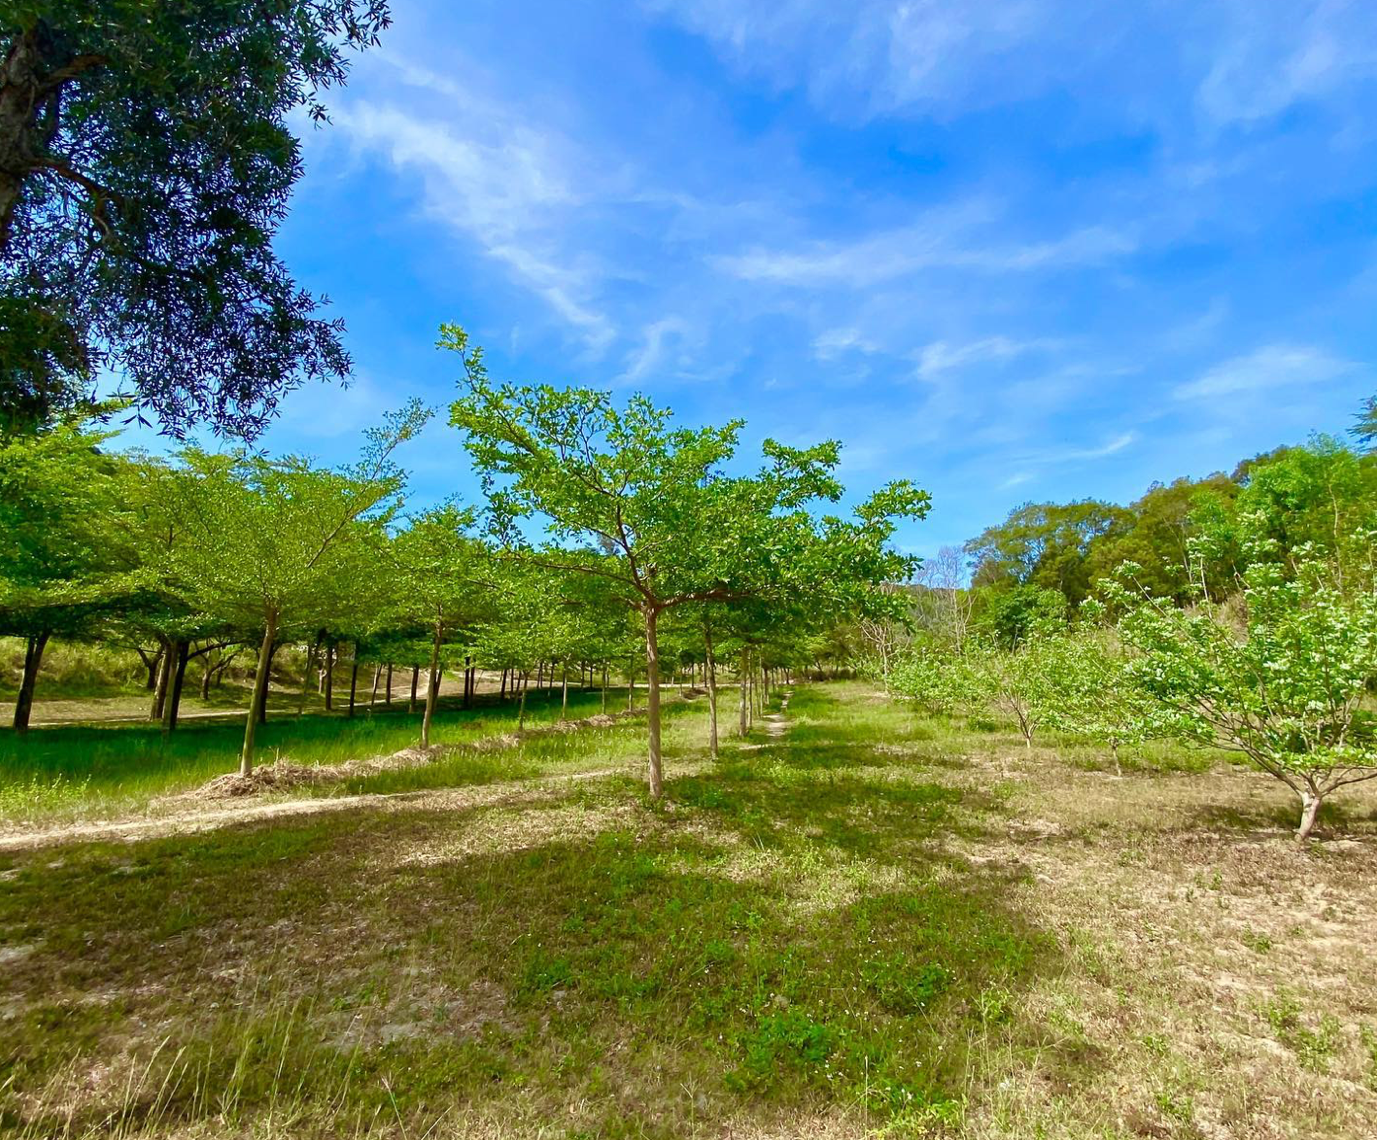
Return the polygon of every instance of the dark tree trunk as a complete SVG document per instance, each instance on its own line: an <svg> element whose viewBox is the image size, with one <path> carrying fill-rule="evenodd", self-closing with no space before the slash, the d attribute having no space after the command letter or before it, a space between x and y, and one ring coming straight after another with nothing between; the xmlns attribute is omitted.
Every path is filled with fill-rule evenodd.
<svg viewBox="0 0 1377 1140"><path fill-rule="evenodd" d="M507 689L508 670L505 666L502 671L501 678L499 700L505 701Z"/></svg>
<svg viewBox="0 0 1377 1140"><path fill-rule="evenodd" d="M23 733L27 732L30 720L37 676L46 645L51 635L50 631L43 631L26 639L23 673L15 707L13 725L16 731Z"/></svg>
<svg viewBox="0 0 1377 1140"><path fill-rule="evenodd" d="M524 672L520 679L520 688L518 718L518 731L522 731L524 727L527 689L529 688L529 672Z"/></svg>
<svg viewBox="0 0 1377 1140"><path fill-rule="evenodd" d="M333 675L337 652L336 647L332 645L327 648L325 664L324 687L324 708L328 712L333 710Z"/></svg>
<svg viewBox="0 0 1377 1140"><path fill-rule="evenodd" d="M169 648L169 660L172 664L172 675L164 704L162 723L162 731L165 736L176 730L181 695L190 647L186 639L175 639Z"/></svg>
<svg viewBox="0 0 1377 1140"><path fill-rule="evenodd" d="M270 673L272 662L276 652L280 647L280 643L273 642L269 646L267 654L267 660L269 672L264 684L257 698L257 720L260 725L267 723L267 701L270 689Z"/></svg>
<svg viewBox="0 0 1377 1140"><path fill-rule="evenodd" d="M419 673L419 664L414 664L413 668L410 687L410 694L408 708L408 713L414 713L417 700Z"/></svg>
<svg viewBox="0 0 1377 1140"><path fill-rule="evenodd" d="M471 707L472 699L472 679L471 657L466 655L465 659L464 682L462 705L463 708L467 709Z"/></svg>
<svg viewBox="0 0 1377 1140"><path fill-rule="evenodd" d="M149 693L155 691L162 660L162 648L160 647L151 655L139 646L135 648L147 672L146 689Z"/></svg>
<svg viewBox="0 0 1377 1140"><path fill-rule="evenodd" d="M386 689L384 701L385 705L391 706L392 700L393 678L393 664L389 661L386 666Z"/></svg>
<svg viewBox="0 0 1377 1140"><path fill-rule="evenodd" d="M273 653L277 621L277 614L269 614L260 648L252 697L246 720L245 736L240 760L240 775L246 777L250 775L253 765L253 753L256 730L258 723L257 710L265 703L271 658Z"/></svg>
<svg viewBox="0 0 1377 1140"><path fill-rule="evenodd" d="M607 711L608 668L608 664L604 661L602 672L601 707L601 712L605 715Z"/></svg>

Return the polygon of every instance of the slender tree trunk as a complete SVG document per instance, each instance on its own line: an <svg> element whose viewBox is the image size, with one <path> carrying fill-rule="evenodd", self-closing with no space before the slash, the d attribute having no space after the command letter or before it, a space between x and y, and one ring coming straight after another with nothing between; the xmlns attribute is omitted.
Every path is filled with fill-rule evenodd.
<svg viewBox="0 0 1377 1140"><path fill-rule="evenodd" d="M504 703L507 693L508 668L504 667L501 674L499 701Z"/></svg>
<svg viewBox="0 0 1377 1140"><path fill-rule="evenodd" d="M607 709L608 669L608 664L604 661L602 671L601 709L602 715L606 715Z"/></svg>
<svg viewBox="0 0 1377 1140"><path fill-rule="evenodd" d="M207 654L204 663L204 669L200 689L200 696L203 701L209 700L210 687L214 669L209 653Z"/></svg>
<svg viewBox="0 0 1377 1140"><path fill-rule="evenodd" d="M378 692L383 670L382 663L375 663L375 669L368 707L369 713L371 715L376 704Z"/></svg>
<svg viewBox="0 0 1377 1140"><path fill-rule="evenodd" d="M386 666L386 690L384 703L389 706L392 704L393 688L393 663L389 661Z"/></svg>
<svg viewBox="0 0 1377 1140"><path fill-rule="evenodd" d="M1323 794L1312 788L1307 788L1301 792L1302 811L1300 823L1295 836L1297 845L1302 847L1306 846L1316 822L1323 800Z"/></svg>
<svg viewBox="0 0 1377 1140"><path fill-rule="evenodd" d="M408 709L408 714L414 714L417 700L419 673L419 664L414 664L411 679Z"/></svg>
<svg viewBox="0 0 1377 1140"><path fill-rule="evenodd" d="M660 686L657 624L659 611L649 607L645 611L645 628L647 671L648 755L648 769L649 790L652 798L657 799L663 794L660 709Z"/></svg>
<svg viewBox="0 0 1377 1140"><path fill-rule="evenodd" d="M356 641L353 648L353 657L351 666L349 696L347 712L347 718L353 718L355 713L357 689L357 682L359 667L359 646Z"/></svg>
<svg viewBox="0 0 1377 1140"><path fill-rule="evenodd" d="M1120 743L1116 740L1111 742L1112 753L1115 767L1116 776L1122 777L1122 770L1120 758Z"/></svg>
<svg viewBox="0 0 1377 1140"><path fill-rule="evenodd" d="M524 730L527 690L529 687L529 671L521 673L520 682L520 688L518 718L518 732Z"/></svg>
<svg viewBox="0 0 1377 1140"><path fill-rule="evenodd" d="M439 684L439 655L443 632L443 624L437 620L434 627L432 650L428 672L428 683L421 735L421 749L430 748L430 737Z"/></svg>
<svg viewBox="0 0 1377 1140"><path fill-rule="evenodd" d="M156 689L158 675L162 661L162 650L161 646L151 655L139 647L135 647L147 672L145 689L151 693Z"/></svg>
<svg viewBox="0 0 1377 1140"><path fill-rule="evenodd" d="M709 698L709 739L710 755L713 760L717 760L719 752L718 701L715 672L715 665L712 638L710 626L705 626L705 648L704 679Z"/></svg>
<svg viewBox="0 0 1377 1140"><path fill-rule="evenodd" d="M748 655L743 648L738 663L739 704L739 733L742 738L747 737L749 725Z"/></svg>
<svg viewBox="0 0 1377 1140"><path fill-rule="evenodd" d="M26 733L29 727L37 677L46 645L51 635L50 631L42 631L26 638L23 672L15 706L13 726L18 733Z"/></svg>
<svg viewBox="0 0 1377 1140"><path fill-rule="evenodd" d="M536 687L538 691L542 688L544 677L544 663L541 659L538 663L536 682Z"/></svg>
<svg viewBox="0 0 1377 1140"><path fill-rule="evenodd" d="M240 763L240 776L245 777L250 776L253 766L253 755L255 735L258 722L257 712L266 694L270 665L277 625L277 615L274 611L268 615L260 650L255 676L254 688L246 721L245 735Z"/></svg>
<svg viewBox="0 0 1377 1140"><path fill-rule="evenodd" d="M562 694L560 720L562 721L567 719L568 694L568 669L567 663L563 665L562 680Z"/></svg>
<svg viewBox="0 0 1377 1140"><path fill-rule="evenodd" d="M337 656L337 647L332 645L327 648L324 683L324 708L328 712L333 710L333 680L334 668Z"/></svg>
<svg viewBox="0 0 1377 1140"><path fill-rule="evenodd" d="M274 642L269 649L268 658L268 678L258 699L257 714L259 725L267 724L267 702L270 691L271 679L271 668L276 653L280 647L280 643Z"/></svg>
<svg viewBox="0 0 1377 1140"><path fill-rule="evenodd" d="M465 659L464 680L462 707L466 709L471 708L471 686L472 682L471 667L471 657L466 655Z"/></svg>
<svg viewBox="0 0 1377 1140"><path fill-rule="evenodd" d="M174 639L169 650L169 659L172 664L172 672L164 705L162 724L162 733L165 737L176 729L181 695L189 652L189 642L184 639Z"/></svg>
<svg viewBox="0 0 1377 1140"><path fill-rule="evenodd" d="M164 713L165 700L173 666L171 648L171 642L165 638L161 638L160 661L158 675L149 713L149 720L161 721Z"/></svg>
<svg viewBox="0 0 1377 1140"><path fill-rule="evenodd" d="M304 715L304 710L311 682L312 674L315 670L315 661L319 646L319 641L315 640L308 647L308 652L303 674L303 679L298 704L297 714L298 718Z"/></svg>

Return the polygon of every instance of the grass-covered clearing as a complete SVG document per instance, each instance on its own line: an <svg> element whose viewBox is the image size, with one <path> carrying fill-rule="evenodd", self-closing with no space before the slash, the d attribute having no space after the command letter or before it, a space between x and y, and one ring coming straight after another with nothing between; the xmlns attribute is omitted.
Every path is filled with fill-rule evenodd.
<svg viewBox="0 0 1377 1140"><path fill-rule="evenodd" d="M242 718L233 724L185 722L165 738L157 724L36 727L25 736L0 732L0 825L26 820L107 817L145 808L153 799L189 790L235 768L243 733ZM258 763L271 763L279 759L302 765L331 765L364 758L384 756L417 745L421 713L407 714L405 702L371 713L361 707L354 717L272 713L255 738ZM483 694L471 709L461 709L459 697L447 698L435 720L432 743L440 747L467 744L516 729L518 703ZM528 755L494 751L480 763L476 759L392 781L442 781L466 783L538 774ZM560 693L534 690L526 701L527 728L550 725L561 716ZM567 716L575 718L597 714L603 705L599 691L570 689ZM358 780L352 790L401 790L381 775L372 781ZM608 691L608 711L617 712L626 708L626 689ZM548 750L575 753L575 746L555 740L545 745Z"/></svg>
<svg viewBox="0 0 1377 1140"><path fill-rule="evenodd" d="M1289 841L1291 806L1271 780L1235 769L1132 768L1124 779L1005 734L923 721L859 684L796 689L783 733L727 745L717 766L705 759L703 702L679 705L666 735L667 801L651 805L637 780L643 725L549 738L571 753L548 763L530 753L530 772L572 771L590 751L626 776L531 785L499 796L440 791L374 808L128 843L80 844L0 856L0 959L4 964L0 1130L22 1136L655 1136L1280 1137L1368 1137L1377 1114L1376 799L1363 791L1335 804L1321 843L1305 855ZM386 773L399 790L465 780L439 767ZM508 753L516 763L542 736Z"/></svg>

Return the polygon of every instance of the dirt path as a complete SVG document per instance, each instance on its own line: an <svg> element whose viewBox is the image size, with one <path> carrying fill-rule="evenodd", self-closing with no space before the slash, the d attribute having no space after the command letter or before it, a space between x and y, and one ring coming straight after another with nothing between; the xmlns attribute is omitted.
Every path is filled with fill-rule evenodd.
<svg viewBox="0 0 1377 1140"><path fill-rule="evenodd" d="M326 797L306 797L220 808L151 819L74 824L45 830L0 836L0 853L101 839L133 841L208 831L240 823L377 807L432 807L445 810L474 806L484 806L528 797L533 790L556 788L561 784L603 778L628 772L627 768L612 768L488 784L384 794L379 793Z"/></svg>
<svg viewBox="0 0 1377 1140"><path fill-rule="evenodd" d="M762 718L765 724L765 729L768 735L775 738L782 737L788 731L789 721L787 714L791 690L787 690L781 699L779 712L766 715Z"/></svg>
<svg viewBox="0 0 1377 1140"><path fill-rule="evenodd" d="M601 778L630 772L632 768L608 768L591 771L559 774L490 784L390 793L309 796L256 802L247 797L227 800L225 806L191 811L173 811L159 817L79 823L0 835L0 852L27 850L69 843L103 839L132 841L213 830L238 823L374 807L417 806L446 810L512 801L541 789L557 788L560 784ZM558 732L576 732L588 726L603 727L643 716L643 708L528 729L523 733L501 734L502 747L510 747L523 739ZM334 770L342 779L346 770L367 771L374 766L369 762L351 762ZM678 696L683 701L694 701L699 694L695 690ZM457 748L483 750L482 741Z"/></svg>

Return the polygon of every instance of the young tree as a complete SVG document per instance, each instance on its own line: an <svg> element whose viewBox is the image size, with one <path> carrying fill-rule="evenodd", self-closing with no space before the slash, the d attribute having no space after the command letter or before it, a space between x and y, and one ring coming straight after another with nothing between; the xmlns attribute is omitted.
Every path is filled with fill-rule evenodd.
<svg viewBox="0 0 1377 1140"><path fill-rule="evenodd" d="M272 241L301 168L299 145L288 127L298 109L323 122L322 91L346 79L345 49L366 49L389 22L385 0L284 0L266 5L243 0L197 3L154 0L11 0L0 15L0 419L33 421L81 396L98 365L113 366L132 381L137 407L154 411L174 432L200 418L242 434L257 430L300 376L341 376L350 368L337 323L317 318L317 301L299 289L273 252Z"/></svg>
<svg viewBox="0 0 1377 1140"><path fill-rule="evenodd" d="M1122 775L1120 748L1153 739L1177 734L1181 729L1175 718L1143 689L1130 667L1130 661L1110 631L1087 627L1055 637L1041 657L1049 695L1044 721L1051 727L1103 742L1109 746L1117 775ZM1092 600L1085 603L1082 617L1098 620L1104 609Z"/></svg>
<svg viewBox="0 0 1377 1140"><path fill-rule="evenodd" d="M1260 515L1243 520L1251 533L1244 547L1250 563L1242 578L1242 598L1246 611L1243 630L1232 628L1220 606L1206 602L1190 613L1143 592L1132 580L1133 566L1126 566L1112 599L1123 611L1119 626L1124 641L1138 653L1129 666L1133 679L1178 720L1189 737L1237 751L1296 793L1301 805L1297 842L1306 843L1325 798L1342 786L1377 777L1377 716L1366 705L1377 670L1377 593L1373 589L1371 556L1362 588L1340 589L1331 562L1311 550L1297 549L1285 564ZM1368 552L1377 551L1377 534L1367 532Z"/></svg>
<svg viewBox="0 0 1377 1140"><path fill-rule="evenodd" d="M28 729L37 677L48 641L56 634L78 634L90 629L93 621L120 605L140 584L138 551L128 539L126 500L123 493L124 461L103 449L112 433L95 429L78 417L53 422L37 433L0 435L0 632L25 638L24 669L12 723L20 733Z"/></svg>
<svg viewBox="0 0 1377 1140"><path fill-rule="evenodd" d="M385 427L369 430L363 459L344 471L323 470L298 457L275 461L247 451L215 456L193 449L185 450L174 505L175 515L190 538L178 560L178 573L196 607L232 623L262 631L252 699L247 716L240 771L246 777L252 770L255 732L267 691L270 662L281 632L290 627L317 628L333 596L334 583L349 565L350 546L377 538L398 507L404 477L391 458L396 448L419 431L430 415L415 402L386 418Z"/></svg>
<svg viewBox="0 0 1377 1140"><path fill-rule="evenodd" d="M428 749L442 672L441 651L448 636L461 627L474 625L484 615L480 606L484 594L492 589L488 550L469 531L474 521L474 512L449 503L416 517L392 541L388 550L395 601L393 613L403 621L428 629L430 644L420 746Z"/></svg>
<svg viewBox="0 0 1377 1140"><path fill-rule="evenodd" d="M875 560L864 545L886 508L926 509L926 496L903 483L866 503L854 524L814 519L807 506L840 497L841 489L831 473L839 458L835 442L800 451L767 440L764 467L753 477L728 477L722 467L736 453L741 422L696 429L672 426L670 413L638 395L617 409L609 394L592 390L492 385L461 328L445 326L440 344L459 353L468 377L468 392L451 407L451 423L465 431L467 448L483 480L493 532L522 559L560 574L602 577L618 600L641 616L647 667L649 788L653 797L662 793L659 621L668 610L689 604L726 602L790 592L810 569L847 567L844 583ZM534 545L517 524L532 518L544 523L548 541Z"/></svg>

